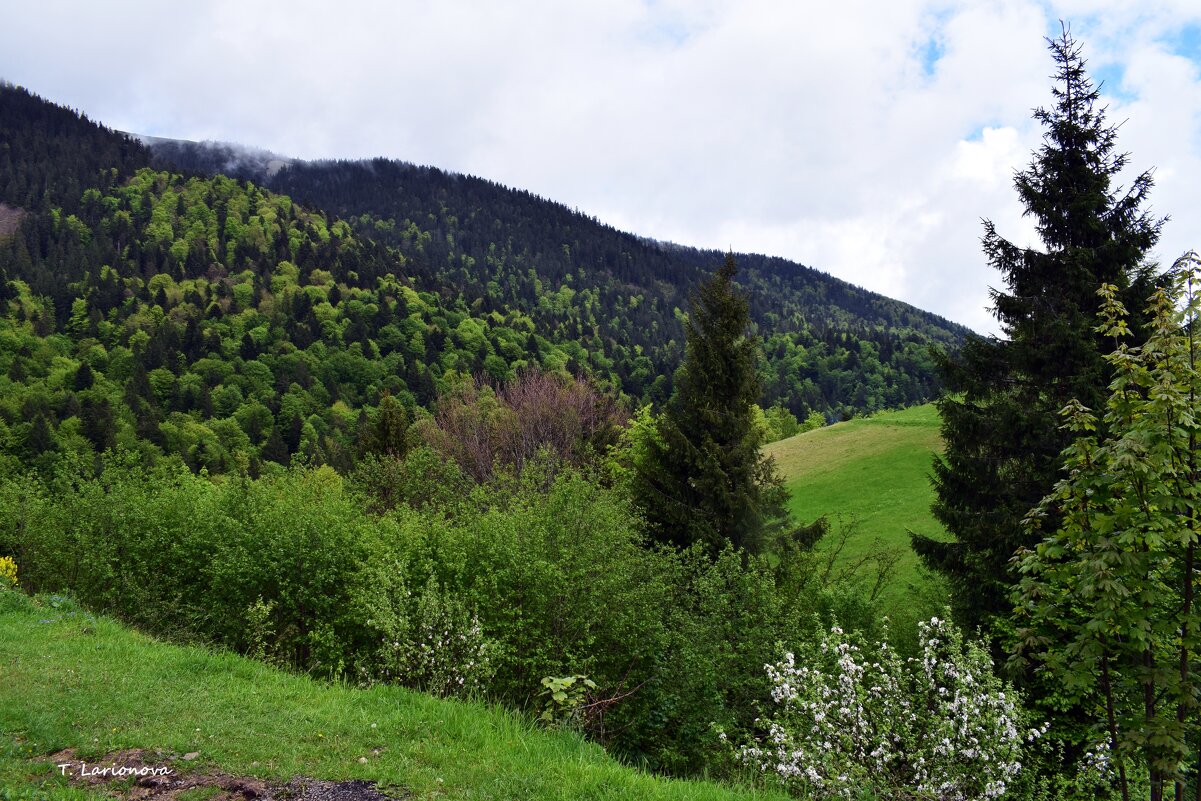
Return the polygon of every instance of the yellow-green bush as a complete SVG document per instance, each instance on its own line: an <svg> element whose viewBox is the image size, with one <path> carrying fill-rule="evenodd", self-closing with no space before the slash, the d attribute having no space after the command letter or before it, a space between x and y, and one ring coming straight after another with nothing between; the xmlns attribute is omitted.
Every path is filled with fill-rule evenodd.
<svg viewBox="0 0 1201 801"><path fill-rule="evenodd" d="M10 557L0 557L0 587L4 586L13 587L18 586L17 566L14 560Z"/></svg>

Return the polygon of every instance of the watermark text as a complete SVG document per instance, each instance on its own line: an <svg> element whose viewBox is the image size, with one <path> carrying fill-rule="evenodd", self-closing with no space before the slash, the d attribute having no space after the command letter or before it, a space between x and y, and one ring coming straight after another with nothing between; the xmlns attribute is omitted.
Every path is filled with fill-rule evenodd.
<svg viewBox="0 0 1201 801"><path fill-rule="evenodd" d="M60 763L56 765L63 776L71 775L83 778L121 778L171 775L174 771L170 768L163 766L156 767L148 766L120 765L92 765L81 761Z"/></svg>

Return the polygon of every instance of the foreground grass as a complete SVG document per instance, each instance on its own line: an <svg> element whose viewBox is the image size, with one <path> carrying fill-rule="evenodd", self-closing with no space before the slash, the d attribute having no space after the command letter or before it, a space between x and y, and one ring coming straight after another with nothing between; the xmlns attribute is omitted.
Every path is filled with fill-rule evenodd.
<svg viewBox="0 0 1201 801"><path fill-rule="evenodd" d="M907 529L938 537L944 530L929 512L934 493L929 483L932 455L942 449L937 411L932 404L839 423L767 445L765 451L774 457L791 493L790 509L799 520L809 521L826 514L836 528L839 520L856 522L856 528L837 559L847 565L884 548L896 549L899 556L896 572L880 598L888 612L912 605L915 596L939 595L931 577L919 570L919 561L910 547ZM833 536L820 547L832 547Z"/></svg>
<svg viewBox="0 0 1201 801"><path fill-rule="evenodd" d="M33 600L16 592L0 590L0 799L28 801L112 798L70 787L48 760L35 760L70 746L86 759L129 748L162 749L167 755L200 752L195 767L283 781L297 775L336 781L366 778L409 799L783 799L775 793L732 789L710 783L659 779L619 764L598 748L571 734L539 731L515 714L478 704L447 702L392 686L363 689L327 685L230 654L164 644L57 600Z"/></svg>

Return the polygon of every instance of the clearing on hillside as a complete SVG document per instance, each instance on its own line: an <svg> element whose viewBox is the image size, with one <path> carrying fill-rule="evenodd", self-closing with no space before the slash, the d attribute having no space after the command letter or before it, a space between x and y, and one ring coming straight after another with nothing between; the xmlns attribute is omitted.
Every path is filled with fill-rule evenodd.
<svg viewBox="0 0 1201 801"><path fill-rule="evenodd" d="M934 496L929 480L933 455L941 451L940 422L936 408L929 404L839 423L767 445L766 452L774 457L791 495L790 509L798 520L809 521L826 514L832 524L832 533L818 548L835 547L840 522L856 521L856 528L838 556L839 564L849 564L887 548L897 550L896 571L880 596L886 611L899 611L912 605L914 593L924 596L939 594L933 578L923 571L909 544L908 529L936 536L945 531L929 512Z"/></svg>

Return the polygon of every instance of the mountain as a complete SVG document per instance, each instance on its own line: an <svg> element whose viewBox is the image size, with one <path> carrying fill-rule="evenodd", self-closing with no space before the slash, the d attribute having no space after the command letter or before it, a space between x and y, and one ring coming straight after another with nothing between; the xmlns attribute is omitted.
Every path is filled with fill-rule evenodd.
<svg viewBox="0 0 1201 801"><path fill-rule="evenodd" d="M682 355L683 332L681 316L691 293L725 257L722 253L655 241L623 232L563 205L483 179L390 160L308 162L226 144L152 140L151 149L158 166L207 174L223 172L258 183L346 219L357 232L399 249L415 282L438 292L455 291L469 306L486 311L515 307L530 315L544 335L583 341L589 352L613 363L624 391L635 398L660 401L670 393L670 376ZM968 330L928 312L857 287L804 265L756 254L737 254L740 282L749 294L752 316L764 341L766 404L779 402L800 416L815 409L834 416L906 405L930 399L937 389L927 346L956 347Z"/></svg>
<svg viewBox="0 0 1201 801"><path fill-rule="evenodd" d="M385 394L400 400L410 417L473 374L502 382L530 367L562 375L581 374L633 403L665 400L682 351L687 296L719 260L718 254L635 238L549 201L475 178L394 162L308 163L235 147L134 139L11 85L0 85L0 217L9 232L0 236L0 458L47 466L123 444L147 458L178 453L190 467L217 472L300 456L346 470L353 464ZM800 415L815 409L832 417L925 400L936 388L928 346L954 347L965 331L939 318L781 259L742 255L740 276L764 342L765 406L777 401Z"/></svg>

